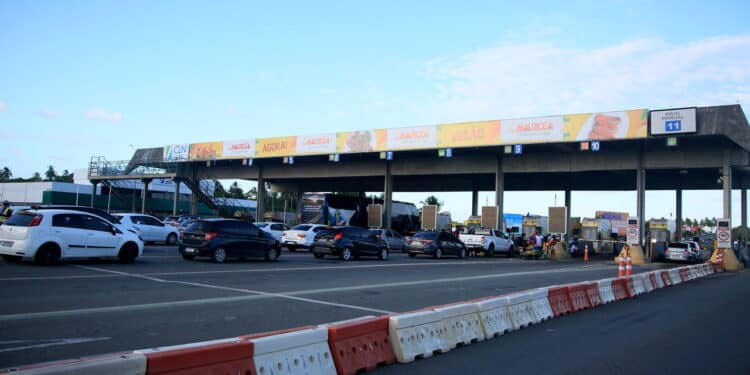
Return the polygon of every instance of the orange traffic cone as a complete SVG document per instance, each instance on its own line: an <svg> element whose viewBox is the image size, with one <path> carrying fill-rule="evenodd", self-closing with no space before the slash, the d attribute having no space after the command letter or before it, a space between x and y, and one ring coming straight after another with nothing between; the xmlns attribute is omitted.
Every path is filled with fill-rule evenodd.
<svg viewBox="0 0 750 375"><path fill-rule="evenodd" d="M584 247L584 260L585 262L589 261L589 255L588 244L585 244Z"/></svg>
<svg viewBox="0 0 750 375"><path fill-rule="evenodd" d="M723 259L724 253L724 249L720 248L719 248L715 251L717 251L716 258L716 263L714 263L714 266L715 272L724 272L724 263Z"/></svg>
<svg viewBox="0 0 750 375"><path fill-rule="evenodd" d="M625 276L625 264L624 257L620 257L619 259L618 276L619 277L621 277Z"/></svg>
<svg viewBox="0 0 750 375"><path fill-rule="evenodd" d="M629 256L627 256L625 261L626 263L626 276L631 276L632 274L632 258Z"/></svg>

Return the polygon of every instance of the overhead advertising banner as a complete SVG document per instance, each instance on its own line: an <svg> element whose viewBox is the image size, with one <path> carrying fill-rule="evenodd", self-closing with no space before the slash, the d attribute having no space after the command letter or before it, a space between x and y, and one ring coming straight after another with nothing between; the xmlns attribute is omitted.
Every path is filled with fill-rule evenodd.
<svg viewBox="0 0 750 375"><path fill-rule="evenodd" d="M207 142L203 143L199 143L191 144L189 154L189 160L213 160L218 159L222 157L223 147L223 142Z"/></svg>
<svg viewBox="0 0 750 375"><path fill-rule="evenodd" d="M435 126L425 126L421 127L416 127L389 129L387 131L387 141L386 150L413 149L432 148L437 147L437 130Z"/></svg>
<svg viewBox="0 0 750 375"><path fill-rule="evenodd" d="M296 141L297 137L291 136L293 137L282 137L258 139L256 146L256 156L259 157L288 156L292 156L296 154Z"/></svg>
<svg viewBox="0 0 750 375"><path fill-rule="evenodd" d="M255 156L256 144L256 139L247 139L245 140L225 141L223 144L222 158L227 159L239 159L252 158Z"/></svg>
<svg viewBox="0 0 750 375"><path fill-rule="evenodd" d="M601 113L572 115L567 115L564 119L565 123L563 141L604 140L629 139L632 138L643 138L647 136L647 110L634 110L632 111L621 111Z"/></svg>
<svg viewBox="0 0 750 375"><path fill-rule="evenodd" d="M625 212L598 211L595 211L595 217L597 218L610 220L625 221L629 219L629 213Z"/></svg>
<svg viewBox="0 0 750 375"><path fill-rule="evenodd" d="M562 116L546 117L522 119L502 120L500 122L501 129L500 134L500 142L506 144L518 144L548 142L559 142L563 140L563 125L564 121Z"/></svg>
<svg viewBox="0 0 750 375"><path fill-rule="evenodd" d="M309 135L297 136L296 147L297 154L332 154L336 153L336 142L337 138L335 133L326 133L328 134Z"/></svg>
<svg viewBox="0 0 750 375"><path fill-rule="evenodd" d="M684 109L679 109L652 111L650 117L650 127L652 135L666 135L692 133L697 132L697 121L696 108L686 108Z"/></svg>
<svg viewBox="0 0 750 375"><path fill-rule="evenodd" d="M382 131L374 130L363 130L365 131L342 132L337 134L337 151L340 153L348 153L371 152L378 150L378 134Z"/></svg>
<svg viewBox="0 0 750 375"><path fill-rule="evenodd" d="M438 147L468 147L497 144L500 132L500 121L496 121L473 122L439 125L437 128L438 133L437 137L438 141Z"/></svg>
<svg viewBox="0 0 750 375"><path fill-rule="evenodd" d="M164 147L164 159L168 161L181 161L188 160L189 152L190 147L189 144L176 144L172 145L168 145Z"/></svg>

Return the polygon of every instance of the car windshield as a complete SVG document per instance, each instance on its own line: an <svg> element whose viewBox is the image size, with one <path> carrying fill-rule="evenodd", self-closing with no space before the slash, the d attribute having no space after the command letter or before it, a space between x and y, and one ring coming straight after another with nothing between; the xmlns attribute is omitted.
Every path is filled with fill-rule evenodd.
<svg viewBox="0 0 750 375"><path fill-rule="evenodd" d="M306 231L310 229L311 227L311 225L298 225L292 228L293 230Z"/></svg>
<svg viewBox="0 0 750 375"><path fill-rule="evenodd" d="M255 223L255 226L259 228L264 228L270 225L269 223Z"/></svg>
<svg viewBox="0 0 750 375"><path fill-rule="evenodd" d="M668 247L673 248L677 248L686 249L688 248L688 244L684 243L669 243Z"/></svg>
<svg viewBox="0 0 750 375"><path fill-rule="evenodd" d="M200 221L195 221L190 224L186 229L186 232L197 233L206 233L211 231L213 227L213 223L206 221L202 221L198 220Z"/></svg>
<svg viewBox="0 0 750 375"><path fill-rule="evenodd" d="M413 236L414 239L423 240L433 240L437 238L437 232L421 232Z"/></svg>
<svg viewBox="0 0 750 375"><path fill-rule="evenodd" d="M5 223L5 225L12 226L26 227L30 226L31 222L38 215L30 212L20 212L22 213L17 213L11 216Z"/></svg>

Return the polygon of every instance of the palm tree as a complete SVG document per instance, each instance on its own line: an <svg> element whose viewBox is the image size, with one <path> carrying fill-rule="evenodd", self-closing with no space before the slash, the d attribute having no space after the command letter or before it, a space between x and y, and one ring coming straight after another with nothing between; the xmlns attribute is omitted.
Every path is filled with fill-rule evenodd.
<svg viewBox="0 0 750 375"><path fill-rule="evenodd" d="M1 170L0 171L0 180L8 180L12 178L14 176L13 175L10 169L6 166Z"/></svg>
<svg viewBox="0 0 750 375"><path fill-rule="evenodd" d="M57 176L57 174L53 166L51 165L49 165L48 169L45 173L45 176L47 181L52 181L56 180Z"/></svg>
<svg viewBox="0 0 750 375"><path fill-rule="evenodd" d="M444 203L443 201L439 201L439 200L436 196L432 195L429 195L425 200L420 202L423 205L436 205L439 212L440 208Z"/></svg>

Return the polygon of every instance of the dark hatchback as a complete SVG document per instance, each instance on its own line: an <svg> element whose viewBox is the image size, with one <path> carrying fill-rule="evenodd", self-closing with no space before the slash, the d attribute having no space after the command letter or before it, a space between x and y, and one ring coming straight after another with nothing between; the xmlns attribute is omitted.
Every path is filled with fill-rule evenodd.
<svg viewBox="0 0 750 375"><path fill-rule="evenodd" d="M179 251L184 259L191 260L198 256L206 256L216 263L221 263L230 258L263 258L270 261L276 260L280 255L281 251L274 238L269 234L261 230L251 223L230 219L201 219L193 222L182 232L179 245Z"/></svg>
<svg viewBox="0 0 750 375"><path fill-rule="evenodd" d="M467 250L466 245L452 234L447 232L442 232L428 231L418 233L407 239L407 251L410 257L415 257L419 254L431 255L432 257L437 259L441 258L445 255L455 255L459 258L466 258Z"/></svg>
<svg viewBox="0 0 750 375"><path fill-rule="evenodd" d="M322 231L316 235L311 251L317 259L323 258L327 255L331 255L339 257L339 259L346 261L363 256L375 256L382 260L388 259L388 251L387 244L384 240L380 239L368 229L357 227L335 227L331 229Z"/></svg>

